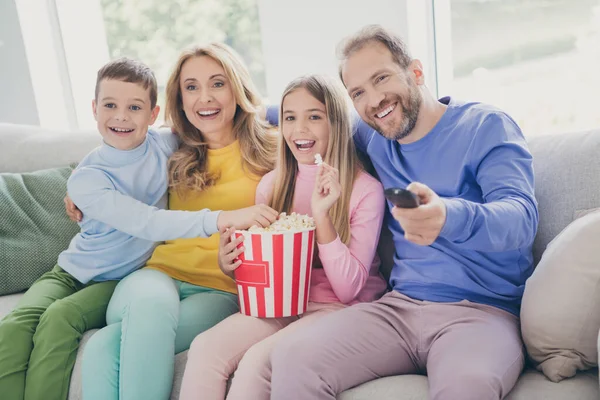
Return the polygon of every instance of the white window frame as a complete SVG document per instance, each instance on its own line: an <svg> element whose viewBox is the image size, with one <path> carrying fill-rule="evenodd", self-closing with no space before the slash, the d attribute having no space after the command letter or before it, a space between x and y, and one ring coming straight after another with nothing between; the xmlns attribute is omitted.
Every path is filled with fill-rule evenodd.
<svg viewBox="0 0 600 400"><path fill-rule="evenodd" d="M93 94L96 73L99 67L110 59L100 0L38 0L39 8L32 8L29 0L16 0L18 8L40 119L41 126L74 129L90 129L95 126L90 105ZM412 56L421 60L425 67L426 84L434 95L444 94L445 88L452 82L449 0L406 0L406 37L404 37ZM361 0L345 1L349 8L340 12L340 16L352 11L352 2ZM267 74L278 74L277 69L266 66ZM269 1L258 0L259 7Z"/></svg>

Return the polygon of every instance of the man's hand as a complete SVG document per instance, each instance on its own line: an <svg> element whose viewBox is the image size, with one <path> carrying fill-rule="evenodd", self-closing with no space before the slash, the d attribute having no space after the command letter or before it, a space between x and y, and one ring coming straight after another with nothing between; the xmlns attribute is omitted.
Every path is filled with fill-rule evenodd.
<svg viewBox="0 0 600 400"><path fill-rule="evenodd" d="M392 210L392 214L399 223L405 232L405 238L409 241L418 245L427 246L433 244L439 235L446 221L446 208L445 204L437 194L427 186L417 182L413 182L406 188L418 196L421 204L420 207L409 209L394 207Z"/></svg>

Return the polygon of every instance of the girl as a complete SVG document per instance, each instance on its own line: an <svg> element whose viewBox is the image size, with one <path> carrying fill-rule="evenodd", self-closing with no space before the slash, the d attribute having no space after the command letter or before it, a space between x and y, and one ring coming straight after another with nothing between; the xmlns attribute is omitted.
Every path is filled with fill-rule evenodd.
<svg viewBox="0 0 600 400"><path fill-rule="evenodd" d="M93 336L84 350L83 369L83 394L85 399L168 399L171 392L175 354L186 349L195 336L238 310L235 283L217 268L218 236L208 238L177 239L158 246L144 268L131 274L118 284L107 311L107 326ZM273 168L276 151L276 137L267 133L267 124L259 118L260 99L250 79L249 73L237 55L227 45L212 44L183 52L175 67L167 86L166 116L183 143L169 160L170 209L185 210L215 209L232 210L242 209L253 204L257 185L261 177ZM268 225L276 219L277 213L265 204L262 209L255 209L253 217L259 225Z"/></svg>
<svg viewBox="0 0 600 400"><path fill-rule="evenodd" d="M325 77L314 75L300 78L290 83L284 92L280 108L281 133L278 168L263 177L257 189L256 203L268 204L279 212L309 214L314 218L316 226L317 255L313 266L308 311L301 316L276 319L259 319L237 313L195 338L190 349L182 386L181 399L225 399L227 379L235 372L227 399L270 399L270 376L269 353L279 339L296 329L329 313L355 303L377 299L387 288L378 272L379 262L375 255L384 213L384 200L382 185L360 168L353 142L346 94L340 84ZM230 276L241 263L237 258L244 248L236 249L243 239L230 240L234 227L221 231L219 265L224 273ZM316 154L322 154L325 161L320 167L314 164Z"/></svg>

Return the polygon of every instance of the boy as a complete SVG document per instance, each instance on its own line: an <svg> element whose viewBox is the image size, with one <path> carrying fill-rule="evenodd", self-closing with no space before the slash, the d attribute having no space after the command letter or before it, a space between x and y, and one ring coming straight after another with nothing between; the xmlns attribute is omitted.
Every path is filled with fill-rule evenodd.
<svg viewBox="0 0 600 400"><path fill-rule="evenodd" d="M172 134L160 135L147 129L158 116L156 80L151 70L140 62L124 58L110 62L99 70L92 106L98 129L105 142L85 157L66 183L69 195L84 215L80 233L73 238L68 249L60 254L57 265L35 282L25 294L16 308L0 322L0 391L3 399L66 399L79 341L86 330L103 327L108 303L118 280L142 266L150 256L158 241L180 238L207 237L218 232L218 219L231 219L232 215L219 217L220 211L203 210L196 212L160 210L166 207L168 182L167 159L178 147L177 137Z"/></svg>

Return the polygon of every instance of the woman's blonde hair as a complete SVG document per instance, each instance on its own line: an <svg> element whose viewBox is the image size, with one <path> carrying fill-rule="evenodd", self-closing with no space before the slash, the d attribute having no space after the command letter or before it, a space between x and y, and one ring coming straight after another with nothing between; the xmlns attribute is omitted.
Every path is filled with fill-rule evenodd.
<svg viewBox="0 0 600 400"><path fill-rule="evenodd" d="M189 190L199 191L214 184L218 176L207 173L207 146L202 134L187 118L183 109L180 79L182 68L185 62L194 57L207 56L219 63L223 68L231 86L236 103L233 127L234 137L239 140L244 169L251 174L261 176L274 169L277 143L277 137L268 131L269 127L259 116L261 99L251 80L250 74L238 54L227 45L219 43L212 43L188 49L181 54L167 83L165 115L167 120L178 134L182 142L180 148L171 157L168 164L170 188L174 189L181 197Z"/></svg>
<svg viewBox="0 0 600 400"><path fill-rule="evenodd" d="M348 245L350 238L349 206L353 185L360 167L352 136L352 130L347 95L341 83L334 79L319 75L308 75L296 79L287 86L282 96L279 115L282 136L279 141L279 156L273 195L270 204L272 208L281 212L290 212L294 196L298 167L297 162L283 136L284 123L283 118L283 104L286 96L296 90L304 88L316 99L325 105L329 127L329 137L327 149L323 159L326 163L339 170L339 176L342 189L341 196L329 211L333 224L342 242Z"/></svg>

